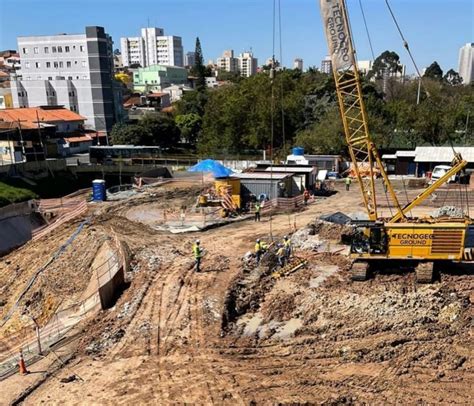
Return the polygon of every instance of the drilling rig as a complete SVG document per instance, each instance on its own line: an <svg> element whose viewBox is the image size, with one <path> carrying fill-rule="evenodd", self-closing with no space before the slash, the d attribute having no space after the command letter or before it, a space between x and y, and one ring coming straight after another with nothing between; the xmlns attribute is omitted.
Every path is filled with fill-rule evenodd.
<svg viewBox="0 0 474 406"><path fill-rule="evenodd" d="M467 216L446 219L429 217L416 218L407 215L411 210L419 205L450 178L464 169L467 163L455 150L451 169L435 182L424 190L414 199L402 207L399 202L369 131L368 121L352 37L347 8L345 0L320 0L321 15L328 45L336 87L337 97L349 154L352 162L368 216L368 221L356 222L356 232L351 247L351 256L354 260L352 268L352 280L364 281L369 277L370 265L377 265L382 268L390 266L387 261L400 261L415 266L416 280L420 283L432 283L434 275L434 264L444 261L459 262L472 260L474 247L474 227L472 219ZM377 173L381 174L396 213L389 218L381 218L378 213L375 183Z"/></svg>

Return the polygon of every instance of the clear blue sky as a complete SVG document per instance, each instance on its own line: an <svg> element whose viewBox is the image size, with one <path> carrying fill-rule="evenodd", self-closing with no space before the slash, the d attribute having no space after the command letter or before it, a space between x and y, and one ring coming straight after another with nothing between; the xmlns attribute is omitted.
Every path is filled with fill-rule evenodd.
<svg viewBox="0 0 474 406"><path fill-rule="evenodd" d="M0 0L0 49L16 49L16 36L68 33L82 33L86 25L103 25L114 39L115 47L119 48L121 36L138 36L141 27L146 26L149 19L150 25L164 28L166 34L182 36L185 51L193 50L196 35L201 38L205 61L218 57L224 49L233 49L237 53L252 47L261 64L272 54L272 14L273 0ZM436 59L445 72L452 67L457 70L459 48L466 43L474 41L473 0L391 0L391 4L420 67L425 67ZM282 9L283 63L289 66L295 57L304 58L305 67L312 65L319 66L321 59L327 54L322 29L318 0L281 0ZM408 72L414 72L383 0L362 0L376 56L387 49L396 51L408 68ZM359 59L372 59L364 27L358 0L347 0Z"/></svg>

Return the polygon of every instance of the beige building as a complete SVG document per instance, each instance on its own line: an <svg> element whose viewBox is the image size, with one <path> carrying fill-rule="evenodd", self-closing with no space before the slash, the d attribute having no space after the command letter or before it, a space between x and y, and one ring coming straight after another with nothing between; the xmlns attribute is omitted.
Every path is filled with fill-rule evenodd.
<svg viewBox="0 0 474 406"><path fill-rule="evenodd" d="M238 65L238 59L234 57L234 51L232 50L225 50L222 55L221 57L217 58L216 65L217 65L217 69L220 70L230 72L236 72L239 70Z"/></svg>
<svg viewBox="0 0 474 406"><path fill-rule="evenodd" d="M245 77L249 77L257 73L258 60L254 57L252 52L244 52L239 55L238 60L238 65L239 71L241 76Z"/></svg>

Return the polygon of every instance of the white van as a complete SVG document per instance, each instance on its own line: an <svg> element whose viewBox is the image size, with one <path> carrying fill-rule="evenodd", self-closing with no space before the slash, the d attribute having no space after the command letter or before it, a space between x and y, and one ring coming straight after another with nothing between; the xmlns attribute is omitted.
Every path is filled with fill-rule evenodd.
<svg viewBox="0 0 474 406"><path fill-rule="evenodd" d="M452 167L448 165L439 165L435 166L432 172L431 179L430 183L433 183L439 179L443 176L450 170L452 169ZM448 180L448 183L457 181L456 180L456 175L452 175Z"/></svg>

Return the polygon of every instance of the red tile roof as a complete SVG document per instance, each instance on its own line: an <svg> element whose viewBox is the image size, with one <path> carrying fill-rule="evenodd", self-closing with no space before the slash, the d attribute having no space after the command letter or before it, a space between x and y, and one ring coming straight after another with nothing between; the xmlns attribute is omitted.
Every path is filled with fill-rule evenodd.
<svg viewBox="0 0 474 406"><path fill-rule="evenodd" d="M60 107L56 108L50 108L33 107L29 108L15 108L0 110L0 121L12 123L20 121L22 127L27 128L37 128L38 117L40 122L52 123L76 121L85 121L86 118L65 108Z"/></svg>
<svg viewBox="0 0 474 406"><path fill-rule="evenodd" d="M65 137L64 138L65 141L70 142L91 142L92 140L92 138L91 137L87 135L82 135L84 136Z"/></svg>

